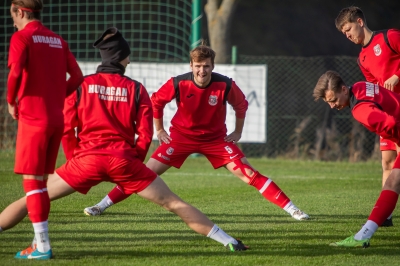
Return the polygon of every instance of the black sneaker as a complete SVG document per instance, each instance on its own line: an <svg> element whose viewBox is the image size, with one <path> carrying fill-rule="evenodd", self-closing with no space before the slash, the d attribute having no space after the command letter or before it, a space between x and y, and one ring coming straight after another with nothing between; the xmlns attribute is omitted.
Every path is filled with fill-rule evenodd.
<svg viewBox="0 0 400 266"><path fill-rule="evenodd" d="M389 227L393 226L392 218L388 219L387 219L379 226L382 227Z"/></svg>
<svg viewBox="0 0 400 266"><path fill-rule="evenodd" d="M230 243L226 245L227 249L231 251L232 252L239 251L243 251L249 249L249 247L243 244L241 240L237 239L236 239L238 243L236 244L234 244Z"/></svg>

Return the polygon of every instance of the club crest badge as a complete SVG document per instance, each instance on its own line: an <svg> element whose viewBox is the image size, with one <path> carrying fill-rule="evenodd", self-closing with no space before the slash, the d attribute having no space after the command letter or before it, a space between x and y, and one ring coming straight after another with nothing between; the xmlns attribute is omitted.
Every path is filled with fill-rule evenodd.
<svg viewBox="0 0 400 266"><path fill-rule="evenodd" d="M382 52L381 48L379 44L377 44L377 45L373 47L374 52L376 56L379 56Z"/></svg>
<svg viewBox="0 0 400 266"><path fill-rule="evenodd" d="M175 150L171 147L169 147L166 152L168 155L172 155L174 151Z"/></svg>
<svg viewBox="0 0 400 266"><path fill-rule="evenodd" d="M218 100L217 96L213 95L210 95L209 98L208 102L211 106L215 106L217 103L217 98Z"/></svg>

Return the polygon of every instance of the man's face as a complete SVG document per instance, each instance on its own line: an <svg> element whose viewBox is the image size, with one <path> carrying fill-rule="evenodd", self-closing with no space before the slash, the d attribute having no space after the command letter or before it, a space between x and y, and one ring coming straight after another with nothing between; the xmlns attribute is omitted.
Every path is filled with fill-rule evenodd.
<svg viewBox="0 0 400 266"><path fill-rule="evenodd" d="M364 40L365 36L364 29L363 31L364 22L360 18L355 22L348 22L343 25L341 32L351 41L356 44L360 44L363 45Z"/></svg>
<svg viewBox="0 0 400 266"><path fill-rule="evenodd" d="M211 57L207 59L199 62L195 61L190 62L190 66L192 70L194 76L194 80L196 84L200 87L206 87L210 82L211 78L211 74L214 67L211 62Z"/></svg>
<svg viewBox="0 0 400 266"><path fill-rule="evenodd" d="M10 13L13 20L13 26L19 30L21 30L21 23L23 11L22 12L19 8L16 13L12 11L12 7L10 7Z"/></svg>
<svg viewBox="0 0 400 266"><path fill-rule="evenodd" d="M330 105L331 108L337 108L335 109L340 110L345 107L349 106L350 102L349 101L349 89L344 86L342 86L341 91L336 93L335 92L331 90L327 90L325 94L325 98L323 100Z"/></svg>

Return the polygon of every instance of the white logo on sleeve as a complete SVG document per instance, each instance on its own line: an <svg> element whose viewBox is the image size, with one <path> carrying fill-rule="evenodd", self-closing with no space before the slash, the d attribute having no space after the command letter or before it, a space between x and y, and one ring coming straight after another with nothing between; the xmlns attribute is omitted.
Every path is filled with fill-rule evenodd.
<svg viewBox="0 0 400 266"><path fill-rule="evenodd" d="M367 82L366 83L366 96L369 97L374 97L374 95L375 85L373 83Z"/></svg>

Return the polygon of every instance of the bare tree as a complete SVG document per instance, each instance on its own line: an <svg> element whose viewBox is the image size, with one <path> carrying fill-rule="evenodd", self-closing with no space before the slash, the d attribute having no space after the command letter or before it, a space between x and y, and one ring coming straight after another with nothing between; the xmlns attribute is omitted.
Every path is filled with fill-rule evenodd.
<svg viewBox="0 0 400 266"><path fill-rule="evenodd" d="M205 6L205 12L207 16L209 39L210 37L210 45L217 55L214 63L228 63L231 44L229 36L231 28L231 23L234 11L236 7L239 0L207 0L207 4Z"/></svg>

